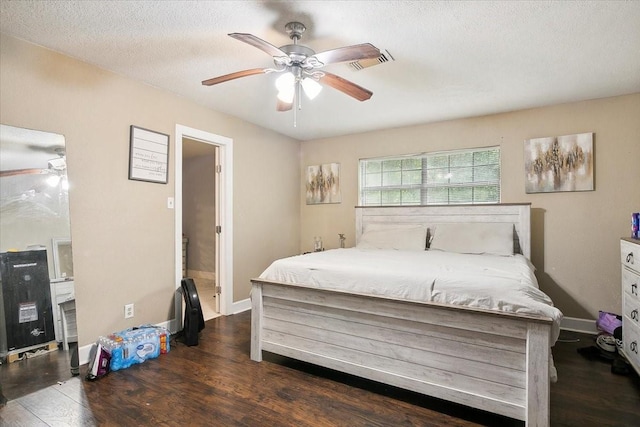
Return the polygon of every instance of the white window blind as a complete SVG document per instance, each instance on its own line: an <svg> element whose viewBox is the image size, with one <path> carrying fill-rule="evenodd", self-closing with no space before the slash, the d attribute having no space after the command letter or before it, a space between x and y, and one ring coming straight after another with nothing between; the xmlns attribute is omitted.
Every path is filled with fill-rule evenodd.
<svg viewBox="0 0 640 427"><path fill-rule="evenodd" d="M360 204L364 206L389 205L467 204L500 203L500 147L483 148L418 154L409 156L368 159L360 159Z"/></svg>

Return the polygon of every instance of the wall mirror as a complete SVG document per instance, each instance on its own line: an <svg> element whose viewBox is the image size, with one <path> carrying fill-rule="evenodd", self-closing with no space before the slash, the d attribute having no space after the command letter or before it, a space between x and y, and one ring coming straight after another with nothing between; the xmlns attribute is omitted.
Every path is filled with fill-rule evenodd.
<svg viewBox="0 0 640 427"><path fill-rule="evenodd" d="M9 126L2 124L0 128L0 243L1 277L0 295L2 299L0 306L0 356L4 359L21 350L28 351L47 346L53 350L57 345L64 351L75 338L75 331L66 330L65 314L61 309L61 303L75 301L69 210L65 139L63 135ZM40 273L19 273L15 278L8 273L18 269L12 262L20 266L39 263ZM35 312L25 316L24 292L18 291L19 287L25 288L25 283L34 288L30 290L31 305ZM28 332L36 328L41 332L36 338L16 336L21 332L13 332L26 328ZM44 319L47 326L37 326L36 322ZM66 319L75 326L75 309L72 319Z"/></svg>

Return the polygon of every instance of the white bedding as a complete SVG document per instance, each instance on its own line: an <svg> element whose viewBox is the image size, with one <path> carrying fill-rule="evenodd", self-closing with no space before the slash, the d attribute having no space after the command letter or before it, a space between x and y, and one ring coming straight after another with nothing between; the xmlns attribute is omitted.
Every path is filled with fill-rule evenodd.
<svg viewBox="0 0 640 427"><path fill-rule="evenodd" d="M462 254L439 251L406 251L350 248L316 252L275 261L259 277L266 280L312 286L325 289L342 290L360 294L375 295L418 301L428 301L489 309L515 313L542 315L553 319L554 323L551 346L557 340L562 313L554 307L550 298L539 289L532 264L522 255L507 256Z"/></svg>

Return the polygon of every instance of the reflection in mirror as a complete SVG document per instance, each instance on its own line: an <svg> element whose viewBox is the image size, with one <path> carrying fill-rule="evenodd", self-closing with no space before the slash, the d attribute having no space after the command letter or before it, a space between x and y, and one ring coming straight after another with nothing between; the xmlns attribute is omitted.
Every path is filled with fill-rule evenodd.
<svg viewBox="0 0 640 427"><path fill-rule="evenodd" d="M61 135L4 125L0 125L0 282L0 357L8 362L20 360L23 356L57 350L59 346L68 351L68 343L77 341L75 329L75 302L66 165L65 138ZM71 312L65 313L62 307L72 307Z"/></svg>
<svg viewBox="0 0 640 427"><path fill-rule="evenodd" d="M72 246L71 239L67 238L52 238L53 257L54 269L56 279L60 279L73 278Z"/></svg>

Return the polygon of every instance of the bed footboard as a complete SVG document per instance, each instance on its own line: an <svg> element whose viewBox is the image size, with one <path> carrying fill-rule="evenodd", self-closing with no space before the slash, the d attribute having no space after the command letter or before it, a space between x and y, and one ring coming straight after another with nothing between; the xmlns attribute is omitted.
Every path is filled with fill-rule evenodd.
<svg viewBox="0 0 640 427"><path fill-rule="evenodd" d="M261 361L263 350L487 411L526 421L527 425L549 426L549 341L552 319L431 303L413 302L257 280L252 280L252 327L251 360Z"/></svg>

